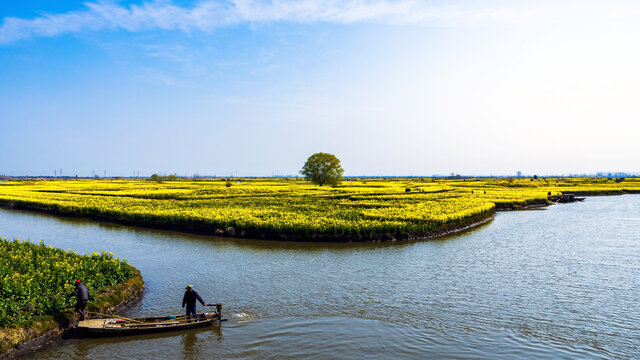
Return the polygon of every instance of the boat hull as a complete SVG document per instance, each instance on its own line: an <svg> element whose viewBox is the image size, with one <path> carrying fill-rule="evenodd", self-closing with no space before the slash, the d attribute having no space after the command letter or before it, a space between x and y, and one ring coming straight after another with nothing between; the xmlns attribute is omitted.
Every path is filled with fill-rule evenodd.
<svg viewBox="0 0 640 360"><path fill-rule="evenodd" d="M113 319L94 319L82 321L78 324L78 329L83 332L86 336L95 337L118 336L128 336L132 335L176 331L181 331L209 326L216 322L222 321L221 316L216 314L212 316L203 314L199 314L199 319L183 320L174 320L170 317L144 318L130 319L134 321L123 321L117 322Z"/></svg>

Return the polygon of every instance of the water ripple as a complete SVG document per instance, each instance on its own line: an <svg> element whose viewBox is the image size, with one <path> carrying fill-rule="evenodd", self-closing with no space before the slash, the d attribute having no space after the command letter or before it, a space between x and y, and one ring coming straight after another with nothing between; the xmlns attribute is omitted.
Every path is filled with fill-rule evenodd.
<svg viewBox="0 0 640 360"><path fill-rule="evenodd" d="M1 236L35 240L44 239L46 243L83 252L108 250L124 257L140 269L148 287L143 300L126 312L130 316L183 313L180 307L185 284L193 284L208 303L222 302L229 321L218 327L179 334L149 335L138 338L67 340L63 345L29 356L35 358L241 358L245 359L330 358L352 359L479 358L635 358L640 351L640 314L638 304L640 285L640 234L636 215L640 213L640 194L614 197L592 197L579 204L551 206L545 211L500 213L492 223L466 234L432 241L394 244L322 244L267 242L216 238L125 227L117 225L0 209Z"/></svg>

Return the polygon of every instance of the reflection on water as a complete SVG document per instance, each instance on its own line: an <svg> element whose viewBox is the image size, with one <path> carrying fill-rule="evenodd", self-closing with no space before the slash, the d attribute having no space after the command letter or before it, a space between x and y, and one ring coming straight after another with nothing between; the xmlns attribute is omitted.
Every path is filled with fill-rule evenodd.
<svg viewBox="0 0 640 360"><path fill-rule="evenodd" d="M221 328L219 325L213 325L206 334L207 336L206 340L198 337L198 333L194 331L189 331L185 332L180 335L180 340L182 352L182 359L201 359L206 358L204 352L201 352L201 348L205 348L222 343L223 339ZM205 334L201 330L200 334Z"/></svg>
<svg viewBox="0 0 640 360"><path fill-rule="evenodd" d="M185 285L192 283L207 303L222 302L229 321L217 326L185 332L112 339L72 339L28 357L33 358L276 358L461 358L634 358L640 351L640 312L637 305L640 288L640 240L639 230L640 198L637 194L614 197L592 197L581 203L552 206L543 211L500 213L492 223L458 236L419 242L350 244L323 244L270 242L209 237L146 229L11 210L0 210L0 234L5 237L37 240L82 252L109 250L140 268L147 285L144 299L126 312L125 316L182 315L180 306Z"/></svg>

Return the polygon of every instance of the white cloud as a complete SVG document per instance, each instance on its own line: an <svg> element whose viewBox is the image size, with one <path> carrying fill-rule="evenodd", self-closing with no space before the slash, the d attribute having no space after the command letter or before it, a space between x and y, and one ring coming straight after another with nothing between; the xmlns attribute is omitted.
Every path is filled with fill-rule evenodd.
<svg viewBox="0 0 640 360"><path fill-rule="evenodd" d="M188 31L210 31L216 28L233 24L284 21L307 23L312 22L329 22L344 23L367 22L387 24L413 24L436 25L490 21L508 21L517 15L508 10L445 4L437 4L416 0L271 0L234 0L224 1L204 0L191 7L181 7L166 1L156 1L127 7L107 2L94 2L85 4L85 9L59 14L50 14L31 19L5 18L0 29L0 43L10 43L23 39L42 36L53 36L66 33L93 31L104 29L120 29L133 32L158 29Z"/></svg>
<svg viewBox="0 0 640 360"><path fill-rule="evenodd" d="M166 0L157 0L139 5L123 6L110 2L85 2L85 9L59 14L50 14L31 19L5 18L0 28L0 43L10 43L27 38L106 29L120 29L133 32L158 29L185 31L210 31L227 25L283 21L305 23L319 22L352 23L363 22L398 25L463 26L482 24L496 24L531 23L541 26L562 26L566 23L598 26L603 24L612 25L636 24L640 17L639 7L631 2L623 0L613 0L608 2L588 1L548 1L544 0L516 2L484 1L400 0L203 0L190 7L180 7Z"/></svg>
<svg viewBox="0 0 640 360"><path fill-rule="evenodd" d="M283 21L304 23L321 22L348 23L364 22L397 25L455 26L467 26L481 24L503 24L526 23L542 26L564 26L568 24L577 24L593 26L636 26L640 18L640 7L628 0L595 1L579 1L575 0L559 1L544 0L513 2L497 0L476 1L454 0L450 1L436 0L202 0L191 7L178 6L167 0L156 0L139 5L124 6L111 2L85 2L85 9L58 14L49 14L31 19L6 17L0 27L0 43L9 43L28 38L107 29L119 29L134 32L158 29L189 32L196 31L209 31L225 26L246 23L257 23Z"/></svg>

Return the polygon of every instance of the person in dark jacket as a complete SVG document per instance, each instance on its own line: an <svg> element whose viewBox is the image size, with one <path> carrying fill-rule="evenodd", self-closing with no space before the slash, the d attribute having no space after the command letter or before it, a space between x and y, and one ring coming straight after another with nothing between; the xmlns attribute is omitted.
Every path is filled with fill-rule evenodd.
<svg viewBox="0 0 640 360"><path fill-rule="evenodd" d="M196 319L197 318L196 307L196 300L198 300L203 306L206 305L201 296L195 291L193 289L192 285L188 285L184 294L182 305L183 309L186 304L186 314L189 318L192 313Z"/></svg>
<svg viewBox="0 0 640 360"><path fill-rule="evenodd" d="M77 300L75 308L75 311L79 313L81 317L81 321L85 319L85 308L89 299L89 292L88 287L81 282L81 280L76 280L75 285L75 290L67 297L71 297L75 296Z"/></svg>

